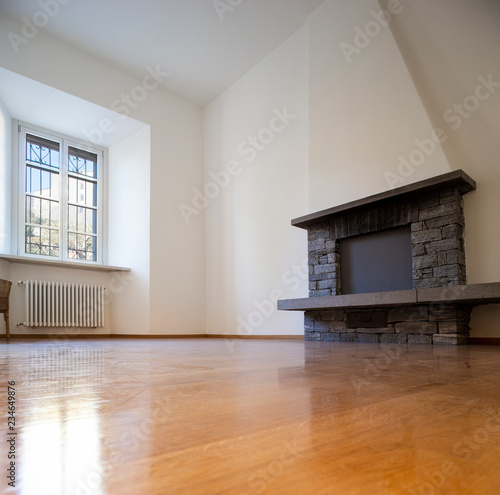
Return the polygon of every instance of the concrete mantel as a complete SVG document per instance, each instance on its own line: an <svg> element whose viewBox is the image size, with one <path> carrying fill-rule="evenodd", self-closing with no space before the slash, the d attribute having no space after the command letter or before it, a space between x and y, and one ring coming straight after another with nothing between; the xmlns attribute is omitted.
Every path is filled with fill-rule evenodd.
<svg viewBox="0 0 500 495"><path fill-rule="evenodd" d="M337 309L384 308L424 304L443 303L480 305L500 303L500 283L488 283L484 284L465 285L436 288L430 288L400 291L332 296L282 300L278 302L278 309L288 311L307 311Z"/></svg>
<svg viewBox="0 0 500 495"><path fill-rule="evenodd" d="M372 208L386 203L409 198L413 196L420 195L428 192L450 188L455 188L461 195L476 190L476 182L462 170L457 170L448 173L391 190L324 210L306 215L292 220L291 224L296 227L307 229L317 223L331 221L335 216L352 211Z"/></svg>

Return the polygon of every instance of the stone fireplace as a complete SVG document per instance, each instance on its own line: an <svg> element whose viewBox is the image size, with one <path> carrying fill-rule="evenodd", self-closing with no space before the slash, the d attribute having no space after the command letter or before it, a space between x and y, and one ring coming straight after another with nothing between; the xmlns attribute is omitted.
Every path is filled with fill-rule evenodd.
<svg viewBox="0 0 500 495"><path fill-rule="evenodd" d="M476 183L466 174L460 170L296 219L291 224L308 231L309 282L309 298L279 301L277 309L305 311L305 339L318 341L429 344L468 344L471 312L475 305L500 302L500 284L466 285L466 260L464 244L464 217L462 196L476 189Z"/></svg>

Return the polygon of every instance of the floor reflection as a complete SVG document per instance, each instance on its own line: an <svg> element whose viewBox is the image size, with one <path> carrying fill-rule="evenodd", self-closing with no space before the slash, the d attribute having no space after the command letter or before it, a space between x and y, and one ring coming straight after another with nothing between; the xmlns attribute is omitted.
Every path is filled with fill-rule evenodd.
<svg viewBox="0 0 500 495"><path fill-rule="evenodd" d="M20 455L18 478L19 493L23 495L87 495L106 495L105 487L99 471L101 464L101 428L98 407L99 401L98 392L104 376L103 365L103 350L90 348L75 349L70 346L49 346L37 346L30 350L20 389L19 435ZM20 362L10 357L10 373L20 376L16 369Z"/></svg>
<svg viewBox="0 0 500 495"><path fill-rule="evenodd" d="M102 480L98 470L101 465L99 423L97 416L67 421L63 418L71 414L69 409L77 409L84 415L91 414L91 409L85 407L85 403L72 403L61 406L50 402L46 405L51 409L58 408L60 412L45 416L43 410L45 406L33 409L26 421L27 425L23 430L20 439L23 449L22 460L20 467L21 494L25 495L86 494L105 495ZM32 419L35 424L31 424Z"/></svg>

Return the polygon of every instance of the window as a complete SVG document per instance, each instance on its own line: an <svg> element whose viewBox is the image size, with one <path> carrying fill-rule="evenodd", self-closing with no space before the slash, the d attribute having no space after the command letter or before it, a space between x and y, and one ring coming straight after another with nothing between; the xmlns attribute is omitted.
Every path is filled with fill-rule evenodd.
<svg viewBox="0 0 500 495"><path fill-rule="evenodd" d="M102 262L102 199L103 181L102 166L104 150L79 145L67 138L20 126L20 180L22 196L19 237L20 250L24 255L71 261Z"/></svg>

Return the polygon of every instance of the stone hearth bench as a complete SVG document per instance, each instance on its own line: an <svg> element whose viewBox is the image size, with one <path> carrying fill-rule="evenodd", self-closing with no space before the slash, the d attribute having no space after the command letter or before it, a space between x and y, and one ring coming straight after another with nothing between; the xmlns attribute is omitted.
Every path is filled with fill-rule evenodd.
<svg viewBox="0 0 500 495"><path fill-rule="evenodd" d="M344 342L355 342L429 344L467 344L469 339L469 323L472 310L477 305L500 303L500 283L485 283L487 284L465 285L372 293L303 298L278 301L278 309L288 311L305 311L305 340Z"/></svg>

